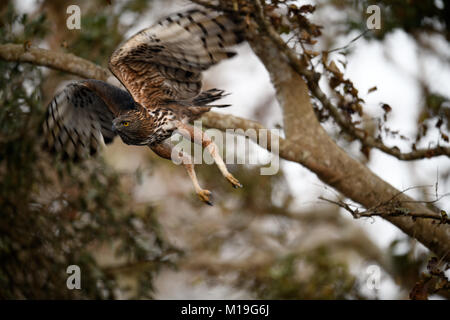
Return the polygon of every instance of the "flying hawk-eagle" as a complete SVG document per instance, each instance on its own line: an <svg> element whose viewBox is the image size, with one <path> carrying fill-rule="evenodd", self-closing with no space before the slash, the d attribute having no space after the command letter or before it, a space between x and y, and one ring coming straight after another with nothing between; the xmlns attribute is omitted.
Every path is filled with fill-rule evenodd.
<svg viewBox="0 0 450 320"><path fill-rule="evenodd" d="M89 154L94 154L102 143L111 143L117 134L126 144L149 146L155 153L164 158L171 159L173 146L168 139L176 129L193 142L202 145L212 156L223 175L235 187L242 187L238 180L229 172L218 152L218 148L203 131L194 129L189 123L198 118L213 107L227 106L210 104L223 97L224 91L216 89L202 91L202 71L236 54L228 48L244 40L242 23L224 15L213 12L195 9L182 13L174 14L139 32L123 43L113 53L109 61L109 68L126 89L126 91L105 82L91 79L71 83L55 96L49 105L44 128L47 146L72 158L84 158ZM196 177L193 162L190 156L182 152L174 152L177 160L182 162L188 173L201 200L209 204L211 192L201 188Z"/></svg>

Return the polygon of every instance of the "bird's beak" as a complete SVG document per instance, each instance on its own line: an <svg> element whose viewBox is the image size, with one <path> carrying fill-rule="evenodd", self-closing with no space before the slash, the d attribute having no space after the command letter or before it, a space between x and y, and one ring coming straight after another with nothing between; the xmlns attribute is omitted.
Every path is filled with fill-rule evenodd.
<svg viewBox="0 0 450 320"><path fill-rule="evenodd" d="M115 133L117 133L117 129L114 123L112 123L112 125L111 130Z"/></svg>

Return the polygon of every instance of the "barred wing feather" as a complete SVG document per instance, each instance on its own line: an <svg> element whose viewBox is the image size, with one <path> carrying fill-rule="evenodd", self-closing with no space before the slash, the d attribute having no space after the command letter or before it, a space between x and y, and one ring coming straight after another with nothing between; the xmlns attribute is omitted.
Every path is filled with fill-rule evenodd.
<svg viewBox="0 0 450 320"><path fill-rule="evenodd" d="M127 92L101 81L93 80L85 80L72 83L68 85L52 99L48 107L45 122L43 128L46 139L46 145L51 149L65 155L70 158L85 158L89 154L95 154L101 145L112 142L116 134L112 130L112 120L121 109L127 108L132 108L132 99ZM102 92L108 92L108 99L103 95Z"/></svg>
<svg viewBox="0 0 450 320"><path fill-rule="evenodd" d="M146 29L142 30L120 46L112 55L109 64L109 68L124 85L132 95L135 101L148 108L170 101L180 101L193 99L201 92L202 82L201 72L223 60L235 55L234 51L229 51L227 47L239 43L243 40L243 32L242 23L220 14L208 11L192 10L187 12L175 14Z"/></svg>

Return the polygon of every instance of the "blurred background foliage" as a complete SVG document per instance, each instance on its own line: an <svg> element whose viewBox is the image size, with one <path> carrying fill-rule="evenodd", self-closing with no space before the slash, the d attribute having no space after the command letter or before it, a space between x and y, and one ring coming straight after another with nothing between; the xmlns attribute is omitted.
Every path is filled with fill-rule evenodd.
<svg viewBox="0 0 450 320"><path fill-rule="evenodd" d="M369 264L379 264L398 286L399 297L406 297L427 262L428 254L416 255L416 243L410 243L399 252L394 242L391 252L381 252L361 228L340 214L338 208L311 206L301 211L291 208L292 193L283 171L274 176L261 176L257 166L229 166L245 187L237 192L223 182L215 166L197 165L200 182L214 192L215 207L207 207L195 198L191 184L182 168L158 158L145 148L128 147L117 141L100 156L82 163L67 163L42 151L39 132L47 104L63 81L76 78L63 73L26 64L0 62L0 299L26 299L66 298L99 299L196 297L209 298L314 299L361 299L379 296L364 289L366 277L362 270ZM82 8L82 30L68 30L65 23L66 7L74 2L41 0L33 3L33 13L21 14L15 6L15 0L0 3L0 43L15 43L47 47L53 50L72 53L106 67L109 55L122 40L126 31L146 19L148 11L160 9L162 1L129 0L115 1L74 1ZM441 33L448 38L448 14L433 5L434 1L385 1L390 12L386 32L399 27L409 32L423 28L423 16L438 17L447 28ZM68 265L79 265L82 272L81 290L68 290L66 286ZM357 11L358 4L354 1L327 1L328 5ZM363 14L359 19L346 21L349 28L362 25ZM219 285L228 289L219 296L210 293ZM434 108L432 114L441 114L441 109L433 102ZM203 288L200 293L192 292L197 285ZM398 8L404 8L404 14L397 13ZM169 7L172 1L164 1L164 5Z"/></svg>
<svg viewBox="0 0 450 320"><path fill-rule="evenodd" d="M360 21L364 21L363 17L369 15L365 10L371 5L375 5L380 6L382 18L382 28L368 35L374 36L381 39L396 29L400 29L411 34L424 33L436 33L442 35L450 42L450 8L446 1L424 0L381 0L377 1L371 0L345 0L343 1L332 1L335 5L346 9L347 10L352 8L356 10L360 16L360 19L356 19L348 24L350 27L359 28L364 25Z"/></svg>
<svg viewBox="0 0 450 320"><path fill-rule="evenodd" d="M346 18L339 21L343 27L341 32L348 33L355 30L364 33L365 38L382 42L390 35L399 31L407 33L415 42L418 46L417 54L419 59L436 59L445 66L450 65L450 55L439 45L439 41L450 42L450 6L448 1L436 0L348 0L341 1L325 0L319 2L325 7L331 5L340 10L346 10ZM418 143L426 134L429 127L436 127L440 130L442 140L449 142L448 133L450 129L450 100L446 97L430 88L430 84L421 79L417 79L421 88L423 99L423 107L417 120L420 130L415 142ZM380 7L381 19L381 28L367 32L366 20L373 12L368 13L367 8L372 5ZM345 53L348 50L341 50Z"/></svg>
<svg viewBox="0 0 450 320"><path fill-rule="evenodd" d="M101 268L93 255L102 246L111 247L124 263L143 262L152 262L151 267L140 272L137 292L143 297L151 297L153 273L162 265L170 265L170 259L162 260L169 254L174 251L161 236L154 209L150 204L140 209L133 206L130 194L121 182L121 176L99 158L80 164L65 163L42 152L39 134L45 110L42 87L46 78L41 69L27 64L7 63L0 61L0 173L1 177L0 192L0 261L0 298L114 298L117 294L117 281L108 269ZM49 29L45 11L32 16L17 14L11 2L2 12L1 42L24 43L28 41L39 41L44 39ZM108 41L100 42L99 38L109 39L103 31L111 29L104 15L97 18L87 17L92 32L74 40L80 48L92 48L92 39L96 39L96 50L84 50L100 56L111 50L113 44ZM79 265L83 273L81 286L84 290L67 290L65 283L67 278L66 269L71 264Z"/></svg>

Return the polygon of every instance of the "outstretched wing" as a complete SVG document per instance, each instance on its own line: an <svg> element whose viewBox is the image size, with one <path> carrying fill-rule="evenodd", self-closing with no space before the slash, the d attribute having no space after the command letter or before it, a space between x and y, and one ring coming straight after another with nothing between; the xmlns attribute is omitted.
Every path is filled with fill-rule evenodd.
<svg viewBox="0 0 450 320"><path fill-rule="evenodd" d="M226 48L243 41L243 24L228 17L214 12L195 10L185 12L172 15L149 28L143 30L132 37L124 43L112 54L109 64L109 68L124 85L131 94L135 101L148 108L171 101L191 100L200 93L202 85L201 72L224 59L234 56L235 52L230 51Z"/></svg>
<svg viewBox="0 0 450 320"><path fill-rule="evenodd" d="M111 143L116 134L112 131L112 121L120 111L134 108L134 103L129 93L114 86L108 84L102 81L94 80L86 80L72 83L68 85L60 92L56 95L48 106L46 118L43 127L47 146L51 149L61 153L70 158L84 158L89 154L95 154L100 146L104 143Z"/></svg>

